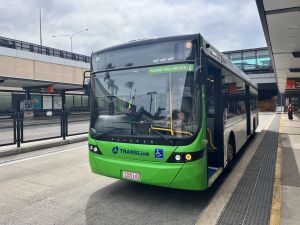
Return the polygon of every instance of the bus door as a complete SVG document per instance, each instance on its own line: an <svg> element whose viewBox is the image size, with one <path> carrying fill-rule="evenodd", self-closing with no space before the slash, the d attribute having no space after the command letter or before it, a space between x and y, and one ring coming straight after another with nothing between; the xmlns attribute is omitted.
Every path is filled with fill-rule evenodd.
<svg viewBox="0 0 300 225"><path fill-rule="evenodd" d="M206 100L207 122L207 137L208 143L207 147L208 151L208 166L217 167L222 166L223 160L223 155L222 151L223 147L223 114L222 110L221 89L221 71L215 67L210 66L207 71L205 83L206 89Z"/></svg>

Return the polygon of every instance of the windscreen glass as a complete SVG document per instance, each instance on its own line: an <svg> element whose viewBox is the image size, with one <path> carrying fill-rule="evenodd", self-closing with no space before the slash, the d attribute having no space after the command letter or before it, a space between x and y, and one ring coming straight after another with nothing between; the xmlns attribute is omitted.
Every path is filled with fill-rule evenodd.
<svg viewBox="0 0 300 225"><path fill-rule="evenodd" d="M95 73L92 79L94 88L92 101L94 101L94 106L92 112L94 118L92 122L91 126L97 134L110 135L142 136L143 137L148 136L160 138L171 137L179 138L192 137L196 132L199 125L199 112L200 108L199 104L199 87L195 85L194 64L185 63L183 64L178 64L131 69Z"/></svg>

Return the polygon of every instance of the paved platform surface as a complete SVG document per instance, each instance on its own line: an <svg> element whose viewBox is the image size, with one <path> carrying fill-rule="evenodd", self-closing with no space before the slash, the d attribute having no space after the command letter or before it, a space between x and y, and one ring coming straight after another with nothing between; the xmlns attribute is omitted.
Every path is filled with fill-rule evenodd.
<svg viewBox="0 0 300 225"><path fill-rule="evenodd" d="M270 217L272 206L273 189L275 177L275 169L277 152L278 138L278 132L280 124L280 115L275 115L275 116L271 124L266 133L264 138L258 146L257 149L232 195L222 212L217 223L219 225L239 224L248 225L268 225L270 222Z"/></svg>
<svg viewBox="0 0 300 225"><path fill-rule="evenodd" d="M290 121L288 118L287 114L282 114L282 119L280 133L280 145L282 153L281 190L281 225L296 225L300 224L300 114L296 113L294 116L294 120Z"/></svg>

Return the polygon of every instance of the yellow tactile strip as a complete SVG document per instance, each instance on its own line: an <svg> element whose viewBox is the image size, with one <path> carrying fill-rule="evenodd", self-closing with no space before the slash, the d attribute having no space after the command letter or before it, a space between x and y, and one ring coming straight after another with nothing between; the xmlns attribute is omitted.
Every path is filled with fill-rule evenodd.
<svg viewBox="0 0 300 225"><path fill-rule="evenodd" d="M282 117L282 115L281 114L280 121L279 136L278 141L278 145L276 161L275 176L273 193L272 204L270 220L270 225L278 225L280 224L281 204L281 171L282 159L281 140Z"/></svg>

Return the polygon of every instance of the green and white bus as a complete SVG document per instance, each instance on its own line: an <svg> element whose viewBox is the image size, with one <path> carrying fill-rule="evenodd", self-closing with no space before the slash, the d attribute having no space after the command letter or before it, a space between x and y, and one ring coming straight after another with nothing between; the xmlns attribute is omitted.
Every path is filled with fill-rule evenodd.
<svg viewBox="0 0 300 225"><path fill-rule="evenodd" d="M249 138L253 135L258 124L257 97L257 88L242 71L237 68L222 54L213 47L199 34L134 41L92 53L90 85L91 113L89 140L89 159L91 168L94 173L116 178L165 187L190 190L204 190L211 186L224 169L231 166L236 155Z"/></svg>

